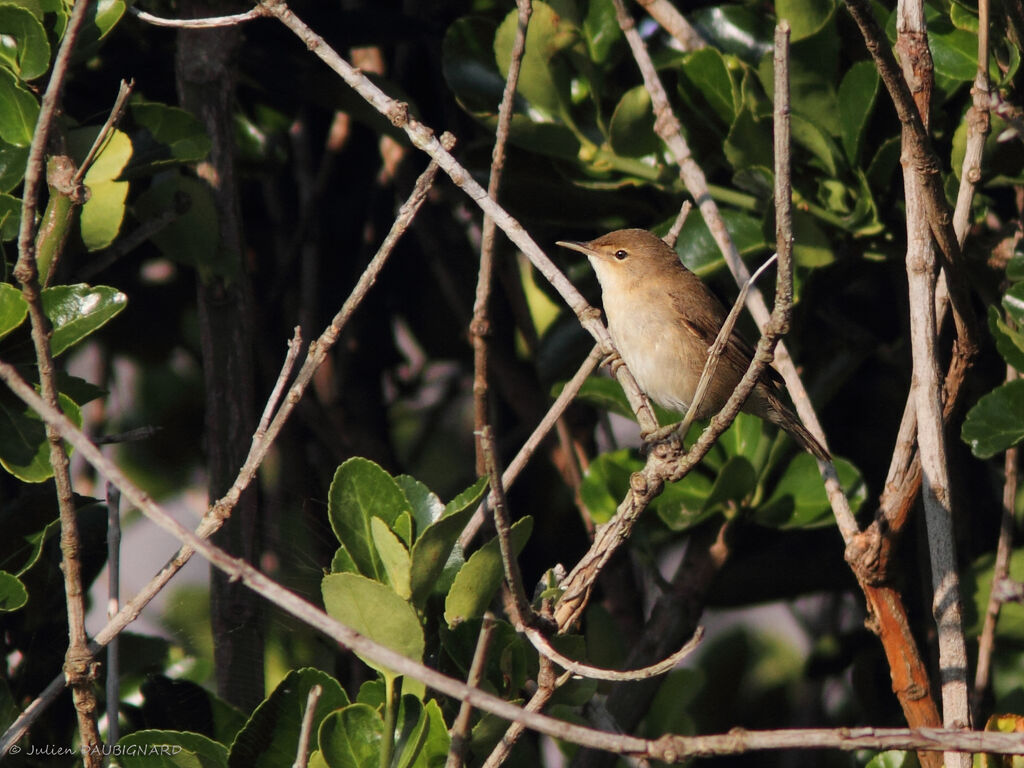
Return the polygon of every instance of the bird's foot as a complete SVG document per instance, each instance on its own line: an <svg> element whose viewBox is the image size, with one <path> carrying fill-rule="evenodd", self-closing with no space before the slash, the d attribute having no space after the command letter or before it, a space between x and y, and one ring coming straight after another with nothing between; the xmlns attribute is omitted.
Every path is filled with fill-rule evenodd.
<svg viewBox="0 0 1024 768"><path fill-rule="evenodd" d="M671 445L675 443L680 450L683 446L683 436L678 433L681 422L677 422L659 428L647 433L641 433L641 438L646 452L661 444L666 444Z"/></svg>

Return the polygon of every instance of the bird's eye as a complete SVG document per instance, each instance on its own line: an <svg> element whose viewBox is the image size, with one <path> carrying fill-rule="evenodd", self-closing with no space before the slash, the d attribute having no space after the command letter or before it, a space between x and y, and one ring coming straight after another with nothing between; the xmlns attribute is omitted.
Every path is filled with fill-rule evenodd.
<svg viewBox="0 0 1024 768"><path fill-rule="evenodd" d="M628 255L627 251L622 249L618 249L614 255L616 259L621 261L626 259Z"/></svg>

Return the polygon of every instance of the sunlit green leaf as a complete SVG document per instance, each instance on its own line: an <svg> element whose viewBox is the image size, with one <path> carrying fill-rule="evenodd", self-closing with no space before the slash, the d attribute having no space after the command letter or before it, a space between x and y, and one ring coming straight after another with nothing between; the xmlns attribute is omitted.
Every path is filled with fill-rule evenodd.
<svg viewBox="0 0 1024 768"><path fill-rule="evenodd" d="M1003 384L981 398L970 410L965 418L961 432L961 437L970 447L975 456L982 458L988 458L1018 443L1024 436L1024 380L1018 379Z"/></svg>
<svg viewBox="0 0 1024 768"><path fill-rule="evenodd" d="M0 139L10 145L17 147L26 147L30 144L39 113L39 105L34 95L24 87L10 71L0 67Z"/></svg>
<svg viewBox="0 0 1024 768"><path fill-rule="evenodd" d="M499 542L495 537L474 553L460 570L446 598L444 617L450 628L468 619L481 616L489 604L504 577ZM525 545L532 528L532 518L524 517L513 524L511 532L511 545L514 553L518 554Z"/></svg>
<svg viewBox="0 0 1024 768"><path fill-rule="evenodd" d="M78 284L55 286L43 289L41 297L44 311L51 323L53 331L50 342L52 354L57 356L100 328L125 308L127 301L126 295L109 286L92 286Z"/></svg>
<svg viewBox="0 0 1024 768"><path fill-rule="evenodd" d="M30 81L45 73L49 67L50 48L45 29L35 15L27 9L11 3L1 3L0 8L0 29L3 33L3 39L0 43L0 66L5 66L24 81Z"/></svg>

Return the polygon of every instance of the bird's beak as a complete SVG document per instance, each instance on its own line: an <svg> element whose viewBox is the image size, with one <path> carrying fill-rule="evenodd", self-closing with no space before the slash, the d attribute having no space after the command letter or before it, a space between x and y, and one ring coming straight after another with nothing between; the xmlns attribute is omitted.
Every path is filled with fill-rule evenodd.
<svg viewBox="0 0 1024 768"><path fill-rule="evenodd" d="M562 247L579 252L589 257L596 255L594 250L588 242L568 241L557 241L556 244Z"/></svg>

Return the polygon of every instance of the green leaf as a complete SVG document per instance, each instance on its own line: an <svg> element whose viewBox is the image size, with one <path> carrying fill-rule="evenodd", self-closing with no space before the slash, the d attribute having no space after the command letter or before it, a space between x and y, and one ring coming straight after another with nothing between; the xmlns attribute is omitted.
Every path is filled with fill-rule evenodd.
<svg viewBox="0 0 1024 768"><path fill-rule="evenodd" d="M28 147L35 129L39 111L39 105L34 95L23 86L9 70L0 68L0 139L10 145L17 147Z"/></svg>
<svg viewBox="0 0 1024 768"><path fill-rule="evenodd" d="M0 398L0 464L10 473L24 482L39 483L53 476L49 445L46 437L44 424L37 414L11 395ZM81 409L67 395L59 394L60 409L77 427L82 425ZM68 446L69 454L72 447Z"/></svg>
<svg viewBox="0 0 1024 768"><path fill-rule="evenodd" d="M86 13L86 18L76 45L73 60L78 61L83 61L94 55L102 40L107 36L124 14L126 7L124 0L100 0L92 4Z"/></svg>
<svg viewBox="0 0 1024 768"><path fill-rule="evenodd" d="M938 14L928 14L928 40L936 74L960 81L973 81L977 71L977 35L954 27L946 18Z"/></svg>
<svg viewBox="0 0 1024 768"><path fill-rule="evenodd" d="M0 339L22 324L27 315L27 303L19 290L9 283L0 283Z"/></svg>
<svg viewBox="0 0 1024 768"><path fill-rule="evenodd" d="M644 463L627 449L602 454L592 461L581 483L580 492L583 501L595 522L599 524L611 519L629 488L629 479L632 473L640 470ZM706 501L711 491L712 483L700 470L694 470L677 483L667 483L662 493L651 502L650 507L669 528L676 531L685 530L714 515L718 511L706 509Z"/></svg>
<svg viewBox="0 0 1024 768"><path fill-rule="evenodd" d="M114 288L106 286L91 287L84 284L54 286L43 289L41 296L44 311L52 324L51 350L55 357L100 328L125 308L127 296Z"/></svg>
<svg viewBox="0 0 1024 768"><path fill-rule="evenodd" d="M853 64L843 77L838 93L838 103L842 144L849 162L854 165L858 164L864 131L871 113L879 89L879 77L872 61L860 61Z"/></svg>
<svg viewBox="0 0 1024 768"><path fill-rule="evenodd" d="M724 53L736 55L747 63L754 65L766 55L771 53L773 42L773 24L766 15L746 6L734 4L720 4L694 10L689 16L692 24L699 27L714 47L719 49Z"/></svg>
<svg viewBox="0 0 1024 768"><path fill-rule="evenodd" d="M4 193L0 193L0 241L12 241L16 239L20 225L21 201L11 195Z"/></svg>
<svg viewBox="0 0 1024 768"><path fill-rule="evenodd" d="M683 61L683 69L687 77L696 86L718 117L727 125L732 125L737 116L739 97L736 86L721 52L711 46L689 53Z"/></svg>
<svg viewBox="0 0 1024 768"><path fill-rule="evenodd" d="M129 185L128 181L116 181L132 156L132 144L127 135L115 129L85 176L84 181L91 194L82 209L80 224L82 239L88 250L93 251L108 247L118 235L123 220ZM90 146L98 132L99 128L88 128L81 132Z"/></svg>
<svg viewBox="0 0 1024 768"><path fill-rule="evenodd" d="M460 570L446 598L444 618L450 628L468 619L481 616L488 606L504 577L499 541L494 537L474 553ZM513 523L511 531L511 545L515 555L519 553L525 545L532 529L532 518L525 517Z"/></svg>
<svg viewBox="0 0 1024 768"><path fill-rule="evenodd" d="M148 729L136 731L121 738L117 745L117 762L125 768L224 768L228 765L227 758L228 749L224 745L202 734L182 731Z"/></svg>
<svg viewBox="0 0 1024 768"><path fill-rule="evenodd" d="M158 146L153 146L147 142L143 156L137 159L133 166L143 165L148 169L174 164L197 162L205 158L211 149L212 143L198 119L190 113L182 109L155 102L136 102L131 104L130 109L134 122L148 133L148 138Z"/></svg>
<svg viewBox="0 0 1024 768"><path fill-rule="evenodd" d="M0 192L5 193L17 187L23 179L29 152L28 146L16 146L3 140L0 134ZM7 240L15 239L17 231L17 223L20 219L20 199L16 209L6 204L0 211L2 230L0 239ZM9 218L5 215L12 210L17 210L15 215ZM4 198L10 198L10 195L3 195Z"/></svg>
<svg viewBox="0 0 1024 768"><path fill-rule="evenodd" d="M724 266L724 260L702 216L688 216L675 247L684 265L701 276L705 276ZM723 220L740 254L745 256L768 250L759 220L743 212L722 208L720 212Z"/></svg>
<svg viewBox="0 0 1024 768"><path fill-rule="evenodd" d="M623 38L621 30L616 20L614 5L612 0L591 0L587 5L587 12L582 24L582 29L591 61L597 64L605 64L616 43Z"/></svg>
<svg viewBox="0 0 1024 768"><path fill-rule="evenodd" d="M975 637L981 634L988 602L992 590L996 554L990 551L981 556L962 572L962 594L966 596L964 603L964 631ZM997 638L1001 641L1010 641L1017 644L1024 640L1024 605L1011 601L1002 603L996 629ZM1017 582L1024 581L1024 548L1014 548L1010 556L1009 571L1009 578Z"/></svg>
<svg viewBox="0 0 1024 768"><path fill-rule="evenodd" d="M358 573L359 569L343 544L340 544L333 557L330 568L330 573L339 573L343 572Z"/></svg>
<svg viewBox="0 0 1024 768"><path fill-rule="evenodd" d="M416 763L426 738L428 721L424 707L421 701L414 696L403 695L401 699L396 727L396 735L392 759L392 765L396 768L412 768Z"/></svg>
<svg viewBox="0 0 1024 768"><path fill-rule="evenodd" d="M269 696L258 706L232 743L228 758L229 768L274 768L291 765L295 759L302 720L305 713L309 690L315 685L321 685L321 695L318 701L313 719L314 732L329 714L349 704L348 696L335 679L326 673L311 667L290 671Z"/></svg>
<svg viewBox="0 0 1024 768"><path fill-rule="evenodd" d="M773 164L773 148L771 134L771 123L767 120L759 120L747 109L743 109L732 124L723 147L723 153L734 170L739 170L752 166L762 166L771 168Z"/></svg>
<svg viewBox="0 0 1024 768"><path fill-rule="evenodd" d="M988 322L989 328L995 340L997 349L1005 361L1019 370L1024 370L1024 335L1014 327L1010 327L1002 318L998 310L992 306L988 306Z"/></svg>
<svg viewBox="0 0 1024 768"><path fill-rule="evenodd" d="M0 570L0 613L20 610L28 601L28 593L26 587L16 575Z"/></svg>
<svg viewBox="0 0 1024 768"><path fill-rule="evenodd" d="M979 458L986 459L1018 443L1024 436L1024 380L1018 379L1004 384L982 397L970 410L965 418L961 433L961 437L971 448L973 454Z"/></svg>
<svg viewBox="0 0 1024 768"><path fill-rule="evenodd" d="M450 748L450 741L449 730L440 707L436 699L430 699L424 706L424 715L426 719L425 732L415 762L410 764L416 768L432 768L443 765Z"/></svg>
<svg viewBox="0 0 1024 768"><path fill-rule="evenodd" d="M1009 316L1018 326L1024 324L1024 283L1017 283L1008 289L1002 299L1002 304Z"/></svg>
<svg viewBox="0 0 1024 768"><path fill-rule="evenodd" d="M384 470L372 461L358 457L350 459L338 467L329 490L328 515L335 534L363 575L382 581L385 575L382 564L374 546L370 519L377 516L390 527L401 513L412 513L409 502L396 481Z"/></svg>
<svg viewBox="0 0 1024 768"><path fill-rule="evenodd" d="M811 36L822 30L832 17L836 6L833 0L778 0L775 4L776 19L789 21L791 28L791 40L795 42Z"/></svg>
<svg viewBox="0 0 1024 768"><path fill-rule="evenodd" d="M459 18L447 28L442 45L442 71L448 86L455 95L462 107L474 114L487 113L496 115L504 89L505 80L497 68L494 58L493 45L497 28L491 21L478 17Z"/></svg>
<svg viewBox="0 0 1024 768"><path fill-rule="evenodd" d="M370 766L378 766L385 736L385 723L376 710L364 704L356 703L332 713L322 721L318 733L318 741L324 762L331 768L366 768Z"/></svg>
<svg viewBox="0 0 1024 768"><path fill-rule="evenodd" d="M742 456L734 456L729 458L719 472L711 489L704 503L704 512L719 508L729 502L739 506L747 496L751 494L756 487L757 475L753 466L749 460Z"/></svg>
<svg viewBox="0 0 1024 768"><path fill-rule="evenodd" d="M409 599L411 595L410 582L410 557L408 551L403 543L379 517L370 517L371 531L376 550L383 566L387 577L386 583L390 585L399 596L405 600Z"/></svg>
<svg viewBox="0 0 1024 768"><path fill-rule="evenodd" d="M417 537L430 525L435 521L440 518L444 511L444 506L437 495L432 492L423 483L408 475L400 475L394 478L411 505L412 513L411 519L414 523L414 530ZM411 545L411 540L406 542L407 546Z"/></svg>
<svg viewBox="0 0 1024 768"><path fill-rule="evenodd" d="M205 281L212 275L233 275L237 266L226 253L222 253L218 217L214 200L208 185L197 179L187 177L176 171L158 173L149 189L145 190L135 205L136 215L144 221L172 214L175 218L151 237L153 242L168 259L197 268Z"/></svg>
<svg viewBox="0 0 1024 768"><path fill-rule="evenodd" d="M485 475L476 480L473 484L460 493L448 502L441 517L446 517L457 514L462 511L468 508L475 509L481 501L488 488L489 480Z"/></svg>
<svg viewBox="0 0 1024 768"><path fill-rule="evenodd" d="M571 102L568 71L565 65L557 56L561 50L574 44L578 39L579 31L572 23L555 12L549 4L537 1L533 5L533 10L526 36L526 47L522 60L517 92L535 108L545 112L549 118L557 117ZM498 27L494 40L494 57L502 77L507 77L511 54L518 25L518 14L513 9Z"/></svg>
<svg viewBox="0 0 1024 768"><path fill-rule="evenodd" d="M640 157L659 151L660 140L654 132L654 120L649 93L642 84L627 91L616 106L609 127L609 141L614 153L624 157Z"/></svg>
<svg viewBox="0 0 1024 768"><path fill-rule="evenodd" d="M809 151L820 163L824 171L831 176L837 176L836 159L839 153L838 148L829 136L813 122L805 119L794 113L791 117L791 129L794 143Z"/></svg>
<svg viewBox="0 0 1024 768"><path fill-rule="evenodd" d="M799 266L810 268L817 268L833 263L836 257L833 248L833 238L821 228L812 216L796 209L793 213L793 230L794 234L793 255L796 262Z"/></svg>
<svg viewBox="0 0 1024 768"><path fill-rule="evenodd" d="M809 453L800 453L790 462L766 502L755 510L754 520L760 524L783 529L820 527L833 524L834 519L816 461ZM841 485L850 503L851 511L856 513L865 500L867 492L863 477L856 467L848 461L837 457L834 461Z"/></svg>
<svg viewBox="0 0 1024 768"><path fill-rule="evenodd" d="M477 503L483 494L482 489L475 494L476 502L462 505L425 529L417 539L412 549L411 575L410 573L412 602L421 607L435 588L440 577L462 531L475 511ZM470 490L476 490L480 484L479 480Z"/></svg>
<svg viewBox="0 0 1024 768"><path fill-rule="evenodd" d="M3 30L4 41L0 46L0 66L5 66L24 81L30 81L44 74L49 68L50 47L45 30L39 20L29 10L10 3L1 3L0 8L0 30Z"/></svg>
<svg viewBox="0 0 1024 768"><path fill-rule="evenodd" d="M389 587L358 574L344 573L325 576L321 584L326 612L331 616L360 634L417 662L422 660L425 645L423 631L415 610ZM395 677L399 674L360 655L364 662L386 676Z"/></svg>

